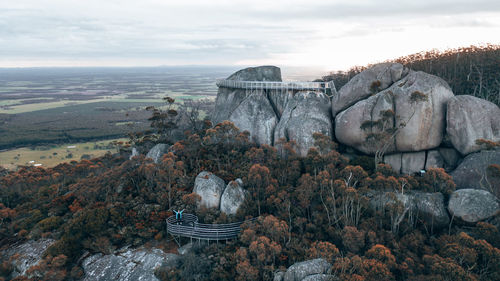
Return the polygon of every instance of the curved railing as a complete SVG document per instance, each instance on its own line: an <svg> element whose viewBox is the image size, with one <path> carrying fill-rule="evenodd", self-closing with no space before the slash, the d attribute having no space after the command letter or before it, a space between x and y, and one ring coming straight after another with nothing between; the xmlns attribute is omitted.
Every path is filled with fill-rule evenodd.
<svg viewBox="0 0 500 281"><path fill-rule="evenodd" d="M216 86L221 87L238 89L255 90L267 90L298 91L305 90L327 92L325 91L335 92L336 90L333 81L325 82L298 82L258 81L244 81L221 79L216 80Z"/></svg>
<svg viewBox="0 0 500 281"><path fill-rule="evenodd" d="M239 222L224 224L206 224L198 223L198 218L192 214L184 214L182 221L177 221L174 214L166 219L168 233L173 235L206 240L225 240L237 238L241 229L240 227L243 222Z"/></svg>

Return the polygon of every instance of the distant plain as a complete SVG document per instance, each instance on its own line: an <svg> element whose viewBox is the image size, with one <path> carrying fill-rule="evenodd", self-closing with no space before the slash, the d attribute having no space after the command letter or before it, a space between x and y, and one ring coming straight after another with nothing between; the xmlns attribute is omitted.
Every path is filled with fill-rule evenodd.
<svg viewBox="0 0 500 281"><path fill-rule="evenodd" d="M149 129L147 119L152 114L144 109L148 106L163 106L162 97L169 95L179 101L186 99L215 99L217 90L215 79L228 76L235 69L220 67L147 67L142 68L34 68L0 69L0 150L0 165L12 169L19 165L26 165L38 163L44 166L52 166L64 161L79 160L82 155L94 157L117 150L103 144L97 145L96 141L123 138L129 132ZM74 144L78 149L65 149Z"/></svg>
<svg viewBox="0 0 500 281"><path fill-rule="evenodd" d="M187 99L215 99L217 94L216 79L226 77L241 67L200 67L196 66L172 67L159 67L115 68L5 68L0 70L0 165L12 168L35 161L51 166L64 161L79 160L80 154L88 154L94 156L103 155L107 150L98 149L94 152L94 145L88 144L97 141L124 138L129 132L142 131L149 129L148 119L152 114L144 109L148 106L163 106L162 97L169 96L179 101ZM290 80L312 80L320 76L320 72L300 69L288 69L284 78ZM65 144L77 145L80 143L89 148L78 155L74 153L72 158L50 157L53 152L60 153ZM52 146L51 151L46 150L47 145ZM41 151L47 152L32 154Z"/></svg>

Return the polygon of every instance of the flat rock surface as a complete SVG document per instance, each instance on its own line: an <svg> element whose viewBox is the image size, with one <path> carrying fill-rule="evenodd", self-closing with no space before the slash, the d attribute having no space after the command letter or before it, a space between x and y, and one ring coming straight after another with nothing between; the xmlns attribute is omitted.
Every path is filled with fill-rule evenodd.
<svg viewBox="0 0 500 281"><path fill-rule="evenodd" d="M147 249L143 248L135 249L127 249L125 248L111 255L96 254L83 260L82 265L86 276L81 280L89 281L93 280L108 281L114 280L125 281L144 281L149 280L154 281L158 280L154 275L154 270L163 265L172 266L176 266L179 257L174 254L165 253L159 249Z"/></svg>
<svg viewBox="0 0 500 281"><path fill-rule="evenodd" d="M20 275L24 275L29 268L37 264L42 258L43 253L56 241L52 239L40 239L38 240L30 240L23 243L14 245L10 247L1 253L2 257L7 258L7 259L14 255L20 256L13 261L14 268L14 272L12 274L12 278Z"/></svg>

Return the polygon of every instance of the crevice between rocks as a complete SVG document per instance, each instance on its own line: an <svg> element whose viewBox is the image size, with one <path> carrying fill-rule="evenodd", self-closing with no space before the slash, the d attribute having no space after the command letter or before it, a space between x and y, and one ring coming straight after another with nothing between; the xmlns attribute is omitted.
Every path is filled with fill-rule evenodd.
<svg viewBox="0 0 500 281"><path fill-rule="evenodd" d="M426 167L428 156L429 150L425 150L424 165L422 169L425 170L426 170L427 167Z"/></svg>

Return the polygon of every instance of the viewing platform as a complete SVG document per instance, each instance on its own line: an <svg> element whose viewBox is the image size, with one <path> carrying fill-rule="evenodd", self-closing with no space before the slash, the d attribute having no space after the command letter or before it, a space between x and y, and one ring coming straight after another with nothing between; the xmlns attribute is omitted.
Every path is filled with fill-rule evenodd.
<svg viewBox="0 0 500 281"><path fill-rule="evenodd" d="M336 92L336 89L333 81L325 82L312 82L290 81L281 82L275 81L243 81L223 79L217 79L215 84L219 87L238 89L253 91L257 91L272 90L284 92L291 91L313 91L322 92L329 95Z"/></svg>
<svg viewBox="0 0 500 281"><path fill-rule="evenodd" d="M245 221L225 224L206 224L198 223L198 216L191 214L183 214L181 220L177 220L175 215L171 216L166 219L167 227L167 232L172 235L175 236L187 237L193 239L206 240L210 241L211 240L217 241L222 240L228 240L237 238L240 232L240 226Z"/></svg>

